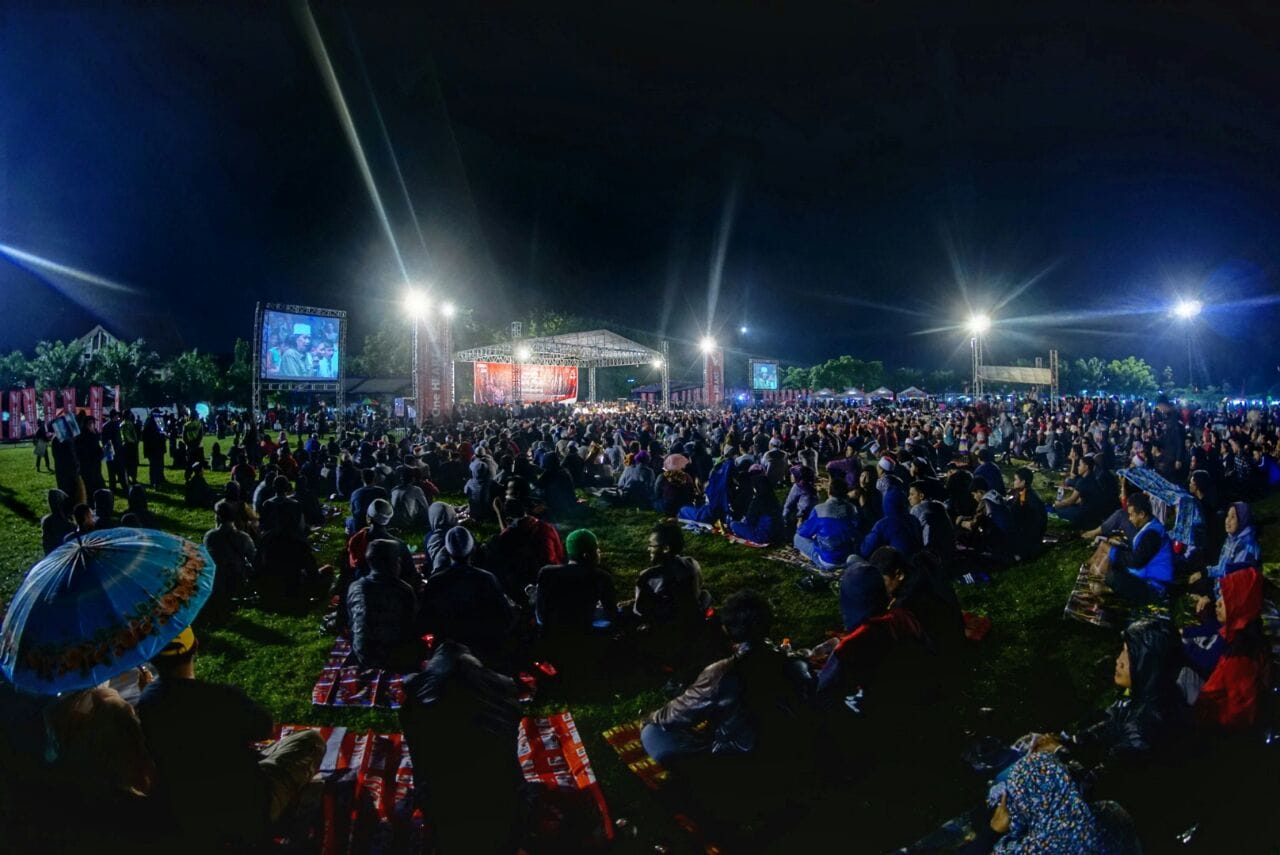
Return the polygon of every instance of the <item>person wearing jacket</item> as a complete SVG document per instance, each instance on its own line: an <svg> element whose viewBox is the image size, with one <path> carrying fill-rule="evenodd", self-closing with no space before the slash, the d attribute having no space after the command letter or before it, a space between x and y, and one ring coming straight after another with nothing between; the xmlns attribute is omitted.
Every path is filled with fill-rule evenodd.
<svg viewBox="0 0 1280 855"><path fill-rule="evenodd" d="M454 640L488 656L497 654L501 649L516 617L516 612L496 577L487 571L471 565L470 560L475 548L474 538L464 526L455 526L445 535L445 548L450 560L449 566L434 573L428 580L422 596L421 609L422 629L444 639Z"/></svg>
<svg viewBox="0 0 1280 855"><path fill-rule="evenodd" d="M421 653L415 633L417 601L414 589L400 578L400 561L403 544L390 540L373 540L368 544L365 560L370 572L352 583L346 594L347 612L351 630L353 652L361 667L402 671L420 661Z"/></svg>
<svg viewBox="0 0 1280 855"><path fill-rule="evenodd" d="M677 516L680 521L694 524L709 529L729 516L730 482L733 470L734 460L732 453L727 453L713 468L707 478L704 490L706 501L702 505L692 504L681 508Z"/></svg>
<svg viewBox="0 0 1280 855"><path fill-rule="evenodd" d="M776 544L782 540L782 509L762 467L756 464L751 467L752 471L748 473L750 500L742 518L731 522L729 528L733 535L755 544Z"/></svg>
<svg viewBox="0 0 1280 855"><path fill-rule="evenodd" d="M639 737L648 755L664 765L684 755L707 753L714 755L747 754L776 758L785 756L791 740L787 732L799 709L799 694L788 677L786 658L764 645L772 617L767 601L753 591L741 591L727 598L721 610L724 630L733 646L733 655L708 665L683 693L649 715ZM711 725L703 731L694 730L705 721Z"/></svg>
<svg viewBox="0 0 1280 855"><path fill-rule="evenodd" d="M41 520L41 540L44 554L47 555L63 543L68 534L76 529L70 515L72 508L70 497L61 489L51 489L46 492L49 511Z"/></svg>
<svg viewBox="0 0 1280 855"><path fill-rule="evenodd" d="M791 466L792 485L783 506L783 523L786 530L791 530L808 518L810 511L819 503L815 480L815 470L805 465Z"/></svg>
<svg viewBox="0 0 1280 855"><path fill-rule="evenodd" d="M559 565L565 562L565 547L555 527L529 513L525 501L510 496L504 502L498 518L503 530L486 546L489 566L502 583L509 596L521 602L525 587L535 582L541 569L549 565Z"/></svg>
<svg viewBox="0 0 1280 855"><path fill-rule="evenodd" d="M420 532L426 530L429 501L423 489L418 485L413 470L402 464L396 470L398 485L390 492L390 499L393 509L393 518L392 525L407 534Z"/></svg>
<svg viewBox="0 0 1280 855"><path fill-rule="evenodd" d="M1002 563L1011 560L1013 556L1013 518L1003 496L989 487L983 479L975 477L970 480L970 492L975 508L974 516L957 521L958 536L965 545L991 560Z"/></svg>
<svg viewBox="0 0 1280 855"><path fill-rule="evenodd" d="M703 587L700 566L695 559L680 554L684 545L683 532L679 524L672 520L656 524L649 535L649 554L652 565L640 573L636 583L633 613L641 622L663 624L688 624L702 622L704 609L711 603L710 594Z"/></svg>
<svg viewBox="0 0 1280 855"><path fill-rule="evenodd" d="M848 486L844 479L832 478L828 485L829 498L813 508L801 524L793 539L794 547L820 567L827 570L842 566L857 549L859 529L857 507L847 500Z"/></svg>
<svg viewBox="0 0 1280 855"><path fill-rule="evenodd" d="M930 489L929 481L915 480L908 488L908 499L911 514L918 522L920 526L922 548L934 553L946 565L950 565L955 552L955 532L946 508L940 501L928 498Z"/></svg>
<svg viewBox="0 0 1280 855"><path fill-rule="evenodd" d="M492 520L495 514L492 504L494 496L494 488L492 472L483 459L476 458L471 461L470 468L471 478L465 483L463 491L467 499L470 519L478 521Z"/></svg>
<svg viewBox="0 0 1280 855"><path fill-rule="evenodd" d="M349 502L350 516L346 521L346 532L349 537L358 529L360 522L366 519L369 508L376 499L389 500L389 495L386 489L377 484L377 472L370 467L361 472L362 486L351 493ZM261 506L256 493L254 499L255 510L259 510ZM264 484L266 479L264 472Z"/></svg>
<svg viewBox="0 0 1280 855"><path fill-rule="evenodd" d="M679 457L683 459L683 455L671 455L664 462L663 472L657 478L654 489L654 509L664 517L674 517L681 508L692 503L695 498L695 489L693 479L672 458Z"/></svg>
<svg viewBox="0 0 1280 855"><path fill-rule="evenodd" d="M907 498L900 485L891 484L883 495L883 515L874 525L863 540L859 553L863 558L869 559L876 550L884 546L891 546L908 558L913 555L921 546L920 524L909 512Z"/></svg>
<svg viewBox="0 0 1280 855"><path fill-rule="evenodd" d="M533 601L535 618L540 634L545 638L565 637L580 640L591 635L598 611L602 611L604 619L612 623L616 617L616 599L612 576L600 567L600 548L596 535L588 529L578 529L568 535L564 549L568 559L542 567L538 573Z"/></svg>
<svg viewBox="0 0 1280 855"><path fill-rule="evenodd" d="M430 505L427 512L428 523L426 540L423 547L431 574L449 566L449 559L445 547L445 537L448 531L458 524L456 510L448 503L436 501Z"/></svg>
<svg viewBox="0 0 1280 855"><path fill-rule="evenodd" d="M524 781L515 750L521 716L516 682L488 668L464 645L448 640L438 644L425 669L404 679L406 699L398 715L413 767L414 794L432 831L434 848L444 855L460 854L505 855L518 851L525 808L522 797Z"/></svg>
<svg viewBox="0 0 1280 855"><path fill-rule="evenodd" d="M362 486L361 472L353 461L349 451L342 451L334 475L335 494L341 499L349 499L352 494Z"/></svg>
<svg viewBox="0 0 1280 855"><path fill-rule="evenodd" d="M1234 502L1228 507L1224 524L1226 535L1217 562L1207 568L1204 574L1194 573L1189 579L1191 592L1199 594L1208 594L1211 584L1216 586L1224 576L1233 571L1245 567L1261 567L1261 550L1253 524L1251 510L1246 502Z"/></svg>
<svg viewBox="0 0 1280 855"><path fill-rule="evenodd" d="M1215 612L1223 645L1220 657L1194 698L1193 714L1197 722L1206 727L1229 732L1249 729L1256 723L1264 694L1269 681L1270 650L1261 629L1260 618L1263 595L1263 576L1252 567L1225 575L1220 583L1221 593L1215 604Z"/></svg>
<svg viewBox="0 0 1280 855"><path fill-rule="evenodd" d="M1013 481L1013 492L1008 504L1011 527L1010 535L1012 551L1015 557L1022 560L1029 560L1039 556L1043 550L1043 537L1047 527L1047 513L1045 505L1034 489L1032 471L1026 467L1016 470Z"/></svg>
<svg viewBox="0 0 1280 855"><path fill-rule="evenodd" d="M1111 549L1109 570L1106 575L1106 583L1118 595L1138 603L1149 603L1163 599L1174 577L1174 563L1172 545L1161 523L1154 518L1149 497L1144 492L1128 496L1127 511L1130 521L1137 531L1127 550L1118 545Z"/></svg>
<svg viewBox="0 0 1280 855"><path fill-rule="evenodd" d="M639 451L633 455L621 474L617 485L621 495L621 501L626 505L638 507L649 507L653 503L655 494L655 473L649 465L649 454L645 451Z"/></svg>

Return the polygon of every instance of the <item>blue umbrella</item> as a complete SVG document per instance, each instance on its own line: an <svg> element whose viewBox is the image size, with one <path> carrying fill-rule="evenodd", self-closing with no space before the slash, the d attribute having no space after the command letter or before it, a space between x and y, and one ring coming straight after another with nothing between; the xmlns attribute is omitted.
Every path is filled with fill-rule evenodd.
<svg viewBox="0 0 1280 855"><path fill-rule="evenodd" d="M148 660L190 624L210 594L214 579L214 563L204 547L177 536L149 529L115 528L89 533L56 549L32 568L10 604L0 632L0 669L18 690L48 695L94 686Z"/></svg>

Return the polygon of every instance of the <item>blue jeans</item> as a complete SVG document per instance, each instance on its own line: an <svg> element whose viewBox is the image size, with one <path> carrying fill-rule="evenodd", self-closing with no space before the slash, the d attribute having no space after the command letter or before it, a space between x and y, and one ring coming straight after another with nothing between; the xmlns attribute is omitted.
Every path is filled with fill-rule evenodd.
<svg viewBox="0 0 1280 855"><path fill-rule="evenodd" d="M641 742L649 756L661 763L665 762L674 757L703 753L710 750L711 743L708 737L683 730L668 730L650 723L644 725L640 734Z"/></svg>
<svg viewBox="0 0 1280 855"><path fill-rule="evenodd" d="M826 570L833 570L843 566L840 564L833 564L822 559L816 541L812 539L796 534L793 538L793 547L804 555L820 568Z"/></svg>

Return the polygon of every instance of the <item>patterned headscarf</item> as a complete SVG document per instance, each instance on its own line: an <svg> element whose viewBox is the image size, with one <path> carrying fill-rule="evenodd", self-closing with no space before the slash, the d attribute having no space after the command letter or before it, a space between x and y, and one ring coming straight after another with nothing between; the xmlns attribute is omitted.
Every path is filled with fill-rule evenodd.
<svg viewBox="0 0 1280 855"><path fill-rule="evenodd" d="M1047 753L1034 753L1016 762L1007 781L1007 807L1010 818L1010 830L992 850L996 853L1036 853L1040 855L1066 855L1070 853L1102 851L1103 844L1094 815L1064 767Z"/></svg>

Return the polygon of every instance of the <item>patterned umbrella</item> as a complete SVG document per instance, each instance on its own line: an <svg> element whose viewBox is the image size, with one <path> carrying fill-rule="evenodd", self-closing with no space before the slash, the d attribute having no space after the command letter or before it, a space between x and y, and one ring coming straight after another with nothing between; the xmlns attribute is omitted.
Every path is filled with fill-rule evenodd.
<svg viewBox="0 0 1280 855"><path fill-rule="evenodd" d="M147 529L117 528L87 533L80 540L62 545L32 567L11 603L0 631L0 670L20 690L47 695L91 687L148 660L192 622L212 590L214 575L213 560L202 546L177 536Z"/></svg>

